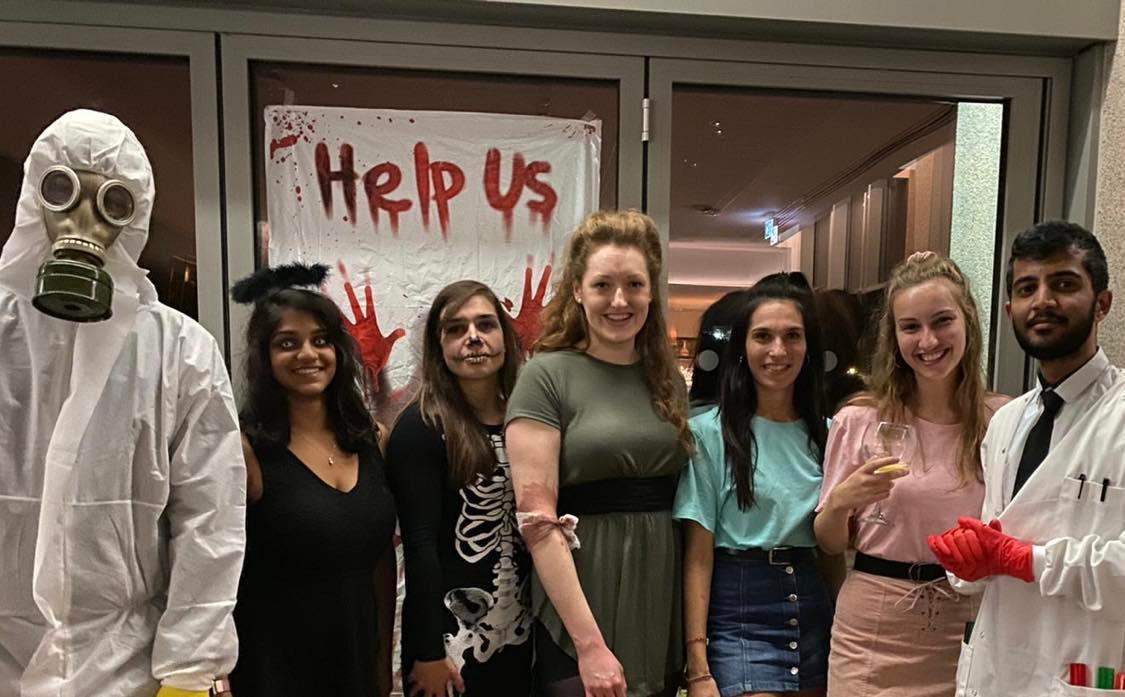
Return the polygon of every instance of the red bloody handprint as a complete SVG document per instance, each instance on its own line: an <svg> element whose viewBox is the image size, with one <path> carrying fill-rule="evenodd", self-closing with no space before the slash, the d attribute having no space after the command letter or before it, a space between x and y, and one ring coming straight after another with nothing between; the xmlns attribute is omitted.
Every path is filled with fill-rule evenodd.
<svg viewBox="0 0 1125 697"><path fill-rule="evenodd" d="M539 337L542 330L541 314L544 307L544 299L552 271L552 265L553 259L549 259L547 264L544 268L538 284L533 295L532 286L534 256L528 255L524 278L524 285L520 308L518 314L512 316L520 347L523 351L528 352ZM513 302L505 297L503 304L510 316L513 306Z"/></svg>
<svg viewBox="0 0 1125 697"><path fill-rule="evenodd" d="M378 324L372 290L370 283L364 284L366 310L361 310L353 285L348 275L345 265L340 261L338 268L345 282L344 286L355 321L351 321L345 312L344 319L345 326L356 342L359 348L361 361L370 379L369 383L374 391L380 391L379 377L388 360L395 342L406 334L402 327L394 329L389 335L384 336Z"/></svg>

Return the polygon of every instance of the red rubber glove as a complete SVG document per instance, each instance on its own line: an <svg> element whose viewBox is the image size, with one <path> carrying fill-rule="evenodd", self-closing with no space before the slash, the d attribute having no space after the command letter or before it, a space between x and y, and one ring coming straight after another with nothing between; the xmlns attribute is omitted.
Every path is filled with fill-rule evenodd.
<svg viewBox="0 0 1125 697"><path fill-rule="evenodd" d="M928 536L928 545L944 568L958 577L967 581L976 581L989 576L989 566L986 554L975 531L965 529L959 525L939 535Z"/></svg>
<svg viewBox="0 0 1125 697"><path fill-rule="evenodd" d="M952 529L939 536L930 536L927 543L945 568L963 580L974 581L993 575L1009 575L1027 582L1034 582L1032 546L1003 533L1000 522L995 519L986 526L978 519L961 517L957 528Z"/></svg>
<svg viewBox="0 0 1125 697"><path fill-rule="evenodd" d="M992 575L1009 575L1029 583L1034 581L1032 545L1003 533L999 520L994 519L986 526L979 519L961 517L958 522L964 528L975 531L989 558L989 569Z"/></svg>

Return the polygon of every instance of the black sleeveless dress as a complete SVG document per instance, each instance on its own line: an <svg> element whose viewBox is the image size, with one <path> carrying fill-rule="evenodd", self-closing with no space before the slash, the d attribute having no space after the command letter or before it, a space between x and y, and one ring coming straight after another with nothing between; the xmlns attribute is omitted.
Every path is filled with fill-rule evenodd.
<svg viewBox="0 0 1125 697"><path fill-rule="evenodd" d="M246 557L234 616L239 637L239 660L231 676L233 693L241 697L309 697L313 695L376 696L376 640L382 618L376 615L374 568L379 558L390 549L395 523L394 503L386 483L382 457L375 447L360 453L358 482L350 492L341 492L326 484L286 448L256 449L262 469L263 498L248 506Z"/></svg>

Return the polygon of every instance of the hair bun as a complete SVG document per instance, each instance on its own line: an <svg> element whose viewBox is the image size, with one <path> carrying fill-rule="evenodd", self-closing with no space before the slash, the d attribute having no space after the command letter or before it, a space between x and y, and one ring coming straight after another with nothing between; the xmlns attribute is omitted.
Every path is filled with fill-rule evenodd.
<svg viewBox="0 0 1125 697"><path fill-rule="evenodd" d="M811 290L811 285L805 275L799 271L796 271L787 273L787 279L791 284L807 290Z"/></svg>
<svg viewBox="0 0 1125 697"><path fill-rule="evenodd" d="M920 263L938 256L934 251L928 250L920 250L914 252L906 258L906 263Z"/></svg>
<svg viewBox="0 0 1125 697"><path fill-rule="evenodd" d="M232 287L230 293L233 300L241 304L256 303L277 290L292 287L320 286L328 275L328 266L321 264L308 265L296 263L275 267L267 267L260 269L236 282Z"/></svg>

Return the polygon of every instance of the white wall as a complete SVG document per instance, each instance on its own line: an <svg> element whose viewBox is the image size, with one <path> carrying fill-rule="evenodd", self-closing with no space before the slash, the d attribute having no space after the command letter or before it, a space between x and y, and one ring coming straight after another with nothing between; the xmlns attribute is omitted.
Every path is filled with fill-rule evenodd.
<svg viewBox="0 0 1125 697"><path fill-rule="evenodd" d="M1111 311L1100 331L1100 343L1115 364L1125 366L1125 295L1121 295L1122 275L1125 271L1125 168L1125 42L1118 42L1109 60L1106 88L1100 122L1101 127L1097 168L1097 188L1095 206L1094 231L1106 252L1110 269L1110 288L1115 291L1118 301Z"/></svg>
<svg viewBox="0 0 1125 697"><path fill-rule="evenodd" d="M848 26L864 25L887 27L907 27L938 31L1034 35L1046 37L1090 37L1102 40L1115 40L1119 0L943 0L937 3L930 0L856 0L836 1L814 0L695 0L688 4L680 0L482 0L487 4L516 5L561 8L575 8L671 14L684 14L769 21L777 20Z"/></svg>

